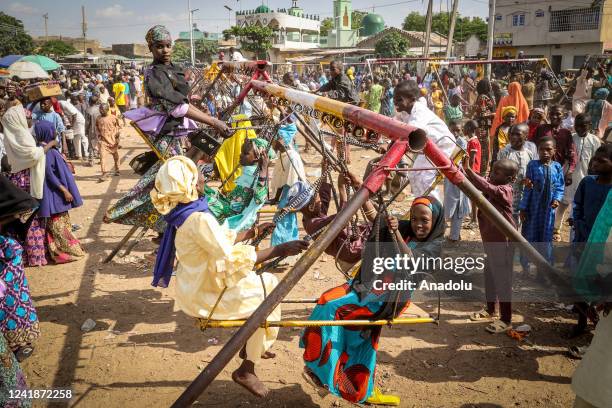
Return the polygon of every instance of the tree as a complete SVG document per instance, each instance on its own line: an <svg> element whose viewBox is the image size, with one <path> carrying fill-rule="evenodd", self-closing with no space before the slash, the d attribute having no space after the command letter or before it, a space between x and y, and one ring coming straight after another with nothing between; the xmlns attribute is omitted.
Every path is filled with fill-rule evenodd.
<svg viewBox="0 0 612 408"><path fill-rule="evenodd" d="M218 45L217 41L204 40L202 39L196 41L194 45L195 45L195 49L196 55L201 61L212 62L212 57L217 54L218 50Z"/></svg>
<svg viewBox="0 0 612 408"><path fill-rule="evenodd" d="M239 38L243 50L255 53L258 59L265 59L266 57L267 50L271 48L272 44L271 40L275 32L271 28L257 25L251 25L242 27L234 26L222 32L226 40L233 36Z"/></svg>
<svg viewBox="0 0 612 408"><path fill-rule="evenodd" d="M333 29L334 29L334 25L333 18L326 18L321 21L320 32L320 36L323 37L327 36L329 32Z"/></svg>
<svg viewBox="0 0 612 408"><path fill-rule="evenodd" d="M72 45L60 40L52 40L46 42L41 46L37 50L38 53L43 55L50 56L61 56L78 53L77 51Z"/></svg>
<svg viewBox="0 0 612 408"><path fill-rule="evenodd" d="M172 61L175 62L183 62L190 61L190 48L186 46L179 42L175 42L173 47L172 54Z"/></svg>
<svg viewBox="0 0 612 408"><path fill-rule="evenodd" d="M481 41L486 41L487 37L487 24L481 17L462 17L458 14L455 29L454 39L461 42L466 40L470 35L474 34L478 36ZM448 37L450 22L450 12L442 12L432 14L432 31ZM426 27L426 17L416 12L411 12L405 19L402 28L408 31L417 31L424 32Z"/></svg>
<svg viewBox="0 0 612 408"><path fill-rule="evenodd" d="M422 15L415 11L413 11L405 17L404 22L402 28L407 31L417 31L424 32L426 27L426 18Z"/></svg>
<svg viewBox="0 0 612 408"><path fill-rule="evenodd" d="M401 57L405 56L408 52L409 43L400 33L396 32L390 32L378 41L375 45L375 52L382 57L387 58L394 58Z"/></svg>
<svg viewBox="0 0 612 408"><path fill-rule="evenodd" d="M354 10L351 15L352 21L351 28L354 30L358 29L357 30L361 28L363 18L369 13L365 12Z"/></svg>
<svg viewBox="0 0 612 408"><path fill-rule="evenodd" d="M0 56L8 55L12 54L23 55L31 54L33 47L32 37L26 33L22 21L17 19L2 12L0 12L0 38L2 39L0 42Z"/></svg>

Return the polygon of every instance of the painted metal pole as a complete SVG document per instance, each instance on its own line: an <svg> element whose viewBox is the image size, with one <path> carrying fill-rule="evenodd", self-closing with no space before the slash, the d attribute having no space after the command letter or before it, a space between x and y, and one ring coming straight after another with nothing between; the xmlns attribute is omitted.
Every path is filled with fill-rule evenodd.
<svg viewBox="0 0 612 408"><path fill-rule="evenodd" d="M403 318L376 320L293 320L271 321L263 323L259 326L263 328L272 327L311 327L344 326L373 326L396 325L432 323L437 323L436 319L429 317L414 317L412 318ZM241 327L245 324L246 320L224 320L220 321L210 321L206 324L206 328L232 328Z"/></svg>
<svg viewBox="0 0 612 408"><path fill-rule="evenodd" d="M488 30L487 53L488 60L493 60L493 53L495 21L495 14L496 0L489 0L489 7ZM487 68L486 74L487 80L491 78L492 67L489 65Z"/></svg>

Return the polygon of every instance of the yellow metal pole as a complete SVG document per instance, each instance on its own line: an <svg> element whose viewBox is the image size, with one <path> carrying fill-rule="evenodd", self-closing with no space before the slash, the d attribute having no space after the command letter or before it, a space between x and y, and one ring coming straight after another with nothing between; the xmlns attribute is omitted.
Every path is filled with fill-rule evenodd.
<svg viewBox="0 0 612 408"><path fill-rule="evenodd" d="M343 320L339 321L331 320L299 320L271 321L263 323L259 326L263 328L270 327L312 327L335 326L373 326L396 325L412 324L437 323L437 319L426 317L418 317L416 318L399 318L391 320L376 320L372 321L366 320ZM205 327L202 323L203 319L199 319L199 323L202 329L206 327L209 328L232 328L241 327L245 322L245 320L217 320L209 321Z"/></svg>

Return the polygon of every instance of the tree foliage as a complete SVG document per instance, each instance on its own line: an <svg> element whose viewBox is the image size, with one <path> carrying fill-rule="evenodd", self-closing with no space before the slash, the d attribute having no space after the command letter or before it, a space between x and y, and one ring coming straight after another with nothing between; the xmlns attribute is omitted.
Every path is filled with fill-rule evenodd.
<svg viewBox="0 0 612 408"><path fill-rule="evenodd" d="M213 56L218 53L218 45L217 41L198 40L194 43L196 55L199 60L208 62L212 62Z"/></svg>
<svg viewBox="0 0 612 408"><path fill-rule="evenodd" d="M175 62L183 62L190 61L190 48L186 46L179 42L175 42L173 47L172 54L172 61Z"/></svg>
<svg viewBox="0 0 612 408"><path fill-rule="evenodd" d="M249 25L244 27L234 26L222 32L226 40L232 37L235 37L239 39L243 50L255 53L258 59L265 59L266 57L267 50L272 47L271 39L273 38L274 32L271 28L257 25Z"/></svg>
<svg viewBox="0 0 612 408"><path fill-rule="evenodd" d="M352 22L351 27L353 30L361 28L363 18L369 13L361 11L355 10L351 13Z"/></svg>
<svg viewBox="0 0 612 408"><path fill-rule="evenodd" d="M329 18L326 18L321 21L320 32L320 36L322 37L327 36L329 32L333 29L334 29L334 25L333 18L327 17Z"/></svg>
<svg viewBox="0 0 612 408"><path fill-rule="evenodd" d="M72 45L60 40L52 40L46 42L41 46L37 49L37 53L48 56L61 56L78 53L77 51Z"/></svg>
<svg viewBox="0 0 612 408"><path fill-rule="evenodd" d="M486 41L487 37L487 24L481 17L462 17L458 14L455 28L454 39L457 41L465 41L470 35L474 34L478 36L481 41ZM450 24L450 12L442 12L432 14L432 31L443 35L448 36ZM402 29L409 31L419 31L424 32L426 28L426 17L417 12L412 12L405 18Z"/></svg>
<svg viewBox="0 0 612 408"><path fill-rule="evenodd" d="M401 57L405 56L408 52L409 44L407 40L399 33L394 31L387 34L378 41L375 45L375 52L384 58L394 58Z"/></svg>
<svg viewBox="0 0 612 408"><path fill-rule="evenodd" d="M15 18L0 11L0 56L11 55L9 54L26 55L31 54L33 49L33 44L32 37L26 33L22 21Z"/></svg>

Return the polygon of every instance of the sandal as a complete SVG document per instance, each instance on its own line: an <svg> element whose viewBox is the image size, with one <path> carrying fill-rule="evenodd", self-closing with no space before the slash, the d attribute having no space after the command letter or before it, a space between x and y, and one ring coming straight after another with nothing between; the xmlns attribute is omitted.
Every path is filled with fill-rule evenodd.
<svg viewBox="0 0 612 408"><path fill-rule="evenodd" d="M504 333L512 328L511 324L508 324L500 320L497 320L488 325L485 329L488 332L494 334Z"/></svg>
<svg viewBox="0 0 612 408"><path fill-rule="evenodd" d="M401 397L389 394L384 394L377 388L379 387L374 387L372 394L366 401L367 404L381 405L394 406L400 406L400 398Z"/></svg>
<svg viewBox="0 0 612 408"><path fill-rule="evenodd" d="M498 316L494 314L492 315L484 309L474 313L470 316L470 320L473 321L481 321L485 320L489 321L494 319Z"/></svg>

